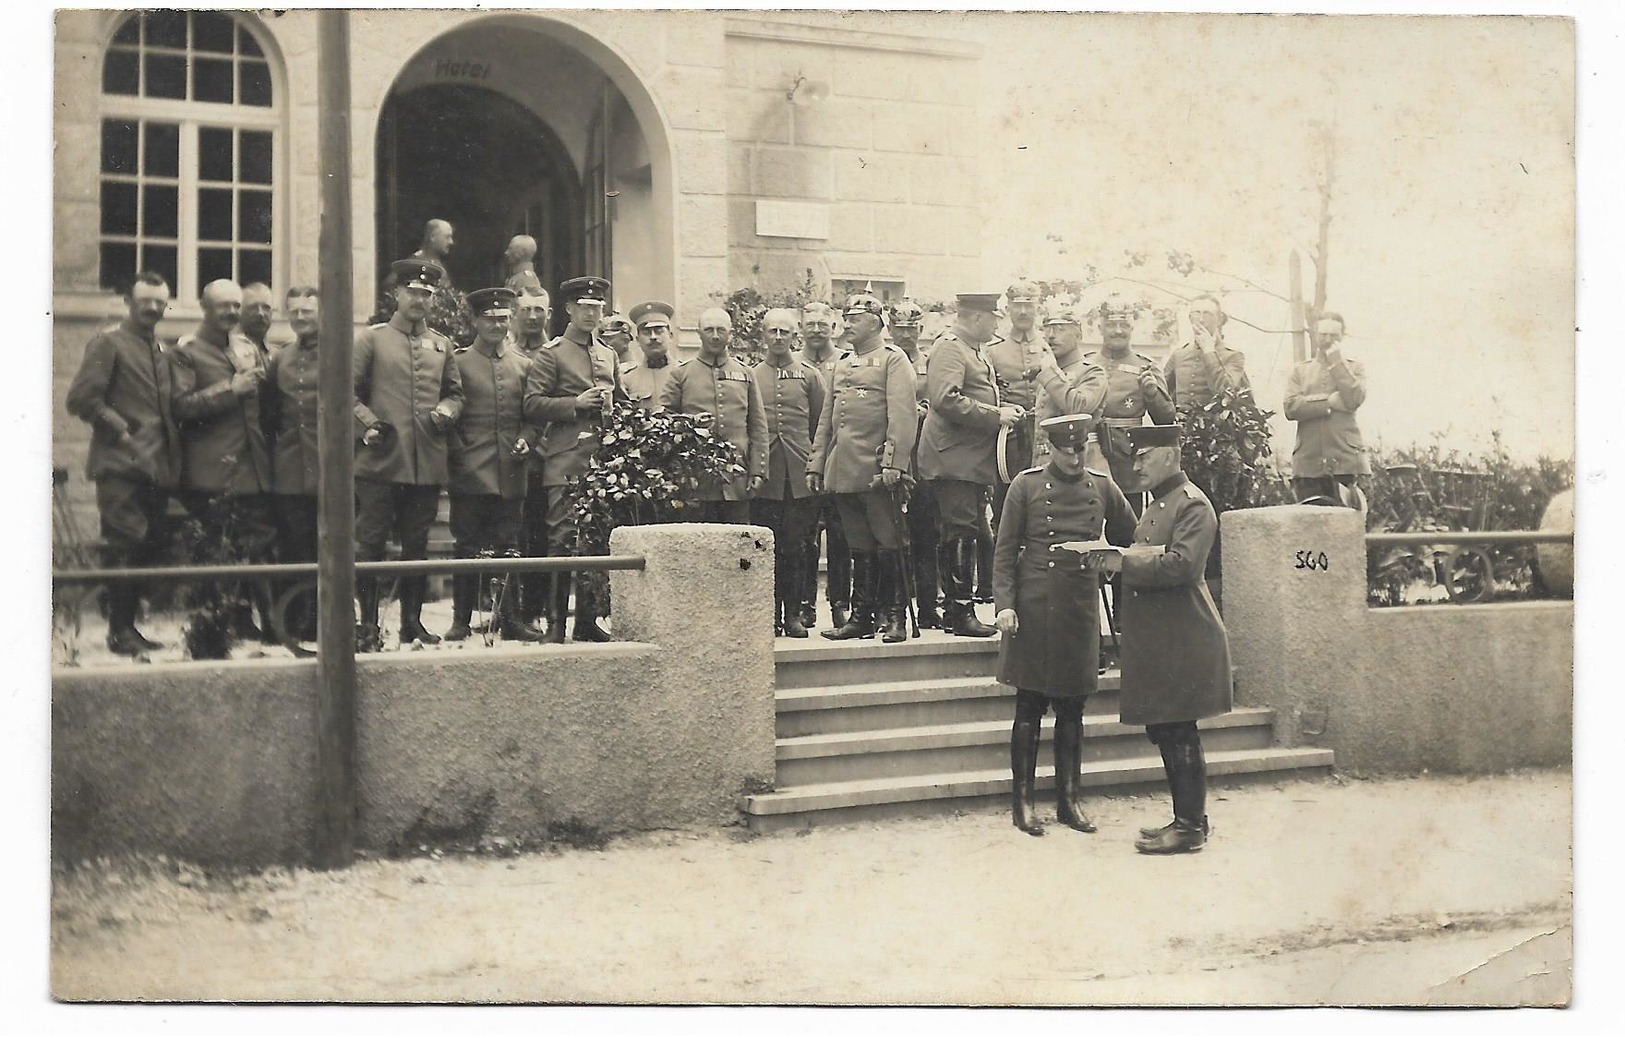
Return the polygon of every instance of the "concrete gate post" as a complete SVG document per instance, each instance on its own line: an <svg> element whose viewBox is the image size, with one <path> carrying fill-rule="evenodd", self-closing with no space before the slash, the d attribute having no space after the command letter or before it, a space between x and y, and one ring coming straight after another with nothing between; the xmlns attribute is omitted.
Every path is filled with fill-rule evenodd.
<svg viewBox="0 0 1625 1040"><path fill-rule="evenodd" d="M1361 514L1349 509L1293 505L1225 512L1220 523L1224 566L1224 615L1237 674L1237 701L1241 704L1272 707L1276 712L1276 739L1281 746L1297 746L1320 738L1343 698L1357 694L1369 621L1365 596L1367 560Z"/></svg>

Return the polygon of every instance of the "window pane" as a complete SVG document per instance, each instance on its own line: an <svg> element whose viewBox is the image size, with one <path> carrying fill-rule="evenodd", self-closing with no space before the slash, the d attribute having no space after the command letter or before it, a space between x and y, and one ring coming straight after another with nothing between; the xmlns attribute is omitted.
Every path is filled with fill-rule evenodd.
<svg viewBox="0 0 1625 1040"><path fill-rule="evenodd" d="M232 241L232 192L228 189L198 189L198 237L205 240L222 241Z"/></svg>
<svg viewBox="0 0 1625 1040"><path fill-rule="evenodd" d="M272 203L271 193L267 191L241 191L239 195L239 232L236 239L243 242L271 243Z"/></svg>
<svg viewBox="0 0 1625 1040"><path fill-rule="evenodd" d="M199 132L199 175L202 180L233 181L233 131L229 129L213 128L202 128Z"/></svg>
<svg viewBox="0 0 1625 1040"><path fill-rule="evenodd" d="M133 235L138 234L137 217L137 189L136 184L105 181L101 183L101 231L106 234Z"/></svg>
<svg viewBox="0 0 1625 1040"><path fill-rule="evenodd" d="M102 288L110 290L121 290L137 271L136 264L136 248L134 244L102 242L100 252L100 264L99 283Z"/></svg>
<svg viewBox="0 0 1625 1040"><path fill-rule="evenodd" d="M178 235L178 188L173 185L143 185L142 235L172 237Z"/></svg>
<svg viewBox="0 0 1625 1040"><path fill-rule="evenodd" d="M146 41L149 46L171 47L181 49L186 48L186 13L181 11L151 11L146 16Z"/></svg>
<svg viewBox="0 0 1625 1040"><path fill-rule="evenodd" d="M242 104L261 107L272 107L272 86L268 64L258 61L243 60L240 65L240 88L239 95Z"/></svg>
<svg viewBox="0 0 1625 1040"><path fill-rule="evenodd" d="M113 43L134 45L139 44L139 36L141 15L132 15L124 21L113 39Z"/></svg>
<svg viewBox="0 0 1625 1040"><path fill-rule="evenodd" d="M175 124L147 122L144 126L146 137L143 165L144 172L150 175L173 177L179 177L178 151L179 147L179 127Z"/></svg>
<svg viewBox="0 0 1625 1040"><path fill-rule="evenodd" d="M245 28L239 27L238 34L238 50L240 54L258 57L263 56L263 52L251 33Z"/></svg>
<svg viewBox="0 0 1625 1040"><path fill-rule="evenodd" d="M102 172L135 174L137 167L138 124L132 121L105 119L102 123L101 156L101 168Z"/></svg>
<svg viewBox="0 0 1625 1040"><path fill-rule="evenodd" d="M259 282L269 285L271 281L271 254L269 250L238 250L238 276L240 283L245 285L255 282Z"/></svg>
<svg viewBox="0 0 1625 1040"><path fill-rule="evenodd" d="M138 55L133 52L110 50L104 60L102 89L104 93L126 95L139 95L139 76Z"/></svg>
<svg viewBox="0 0 1625 1040"><path fill-rule="evenodd" d="M203 248L198 251L198 285L200 289L212 281L219 279L232 279L232 251L228 248Z"/></svg>
<svg viewBox="0 0 1625 1040"><path fill-rule="evenodd" d="M148 244L143 247L141 269L154 271L162 275L172 290L178 283L178 257L177 248L172 245L156 245Z"/></svg>
<svg viewBox="0 0 1625 1040"><path fill-rule="evenodd" d="M193 49L197 51L228 54L232 54L235 23L229 15L212 12L193 12Z"/></svg>
<svg viewBox="0 0 1625 1040"><path fill-rule="evenodd" d="M268 185L272 183L272 135L268 132L244 130L240 132L238 178L241 182Z"/></svg>
<svg viewBox="0 0 1625 1040"><path fill-rule="evenodd" d="M231 60L209 59L198 58L193 60L193 99L197 101L224 103L231 103L233 84L233 64Z"/></svg>
<svg viewBox="0 0 1625 1040"><path fill-rule="evenodd" d="M145 57L146 79L146 97L184 99L186 95L186 62L183 57L148 53Z"/></svg>

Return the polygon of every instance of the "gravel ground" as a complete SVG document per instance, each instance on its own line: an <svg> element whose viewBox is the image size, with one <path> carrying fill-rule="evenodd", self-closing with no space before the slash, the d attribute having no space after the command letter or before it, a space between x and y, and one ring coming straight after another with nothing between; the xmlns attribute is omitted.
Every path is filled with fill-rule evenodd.
<svg viewBox="0 0 1625 1040"><path fill-rule="evenodd" d="M1004 813L985 812L754 837L739 828L617 837L600 851L560 848L507 857L441 857L361 862L347 871L210 872L164 859L89 862L54 877L52 990L61 999L998 1004L1273 1004L1560 1003L1567 999L1571 943L1571 776L1564 771L1490 777L1301 782L1217 792L1209 809L1217 833L1203 854L1154 860L1132 851L1133 827L1166 819L1166 800L1145 796L1093 800L1099 834L1055 830L1038 840L1014 830Z"/></svg>

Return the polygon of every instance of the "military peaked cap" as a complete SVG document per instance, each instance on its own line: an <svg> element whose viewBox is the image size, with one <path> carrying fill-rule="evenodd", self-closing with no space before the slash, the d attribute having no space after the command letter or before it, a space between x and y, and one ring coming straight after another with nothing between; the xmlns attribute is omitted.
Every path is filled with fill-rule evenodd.
<svg viewBox="0 0 1625 1040"><path fill-rule="evenodd" d="M1182 427L1176 424L1130 427L1124 430L1136 455L1156 447L1179 447Z"/></svg>
<svg viewBox="0 0 1625 1040"><path fill-rule="evenodd" d="M1087 441L1088 436L1093 428L1093 417L1085 412L1047 418L1039 424L1050 444L1062 448L1080 449Z"/></svg>
<svg viewBox="0 0 1625 1040"><path fill-rule="evenodd" d="M445 278L446 272L438 264L417 259L402 259L391 263L391 275L397 285L435 292Z"/></svg>
<svg viewBox="0 0 1625 1040"><path fill-rule="evenodd" d="M576 303L592 303L607 304L611 286L609 280L596 276L581 276L564 281L560 287L560 297L565 304Z"/></svg>
<svg viewBox="0 0 1625 1040"><path fill-rule="evenodd" d="M675 310L671 304L659 300L642 302L634 306L628 314L633 325L639 329L650 327L669 327L670 321L674 316Z"/></svg>
<svg viewBox="0 0 1625 1040"><path fill-rule="evenodd" d="M471 313L477 317L510 317L517 295L514 291L505 287L491 287L476 290L468 294L467 300Z"/></svg>

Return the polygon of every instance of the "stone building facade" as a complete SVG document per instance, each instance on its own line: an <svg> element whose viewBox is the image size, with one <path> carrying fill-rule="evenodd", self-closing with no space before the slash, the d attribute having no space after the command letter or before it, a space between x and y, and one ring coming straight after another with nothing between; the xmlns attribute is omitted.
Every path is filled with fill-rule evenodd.
<svg viewBox="0 0 1625 1040"><path fill-rule="evenodd" d="M365 321L389 261L415 250L425 220L442 217L457 227L449 273L463 290L501 282L501 248L518 231L537 237L544 284L587 272L611 278L618 308L650 297L674 301L687 344L699 312L719 294L750 285L769 291L810 278L832 294L871 281L883 295L941 298L980 281L980 215L976 163L980 53L973 43L891 31L882 13L368 10L350 14L355 320ZM318 281L317 13L63 11L56 14L53 305L55 384L53 462L75 474L69 494L83 505L91 495L82 474L89 429L68 417L61 402L89 337L123 312L113 287L138 268L156 268L170 277L176 298L160 334L171 341L196 323L199 287L214 277L267 281L275 291Z"/></svg>

